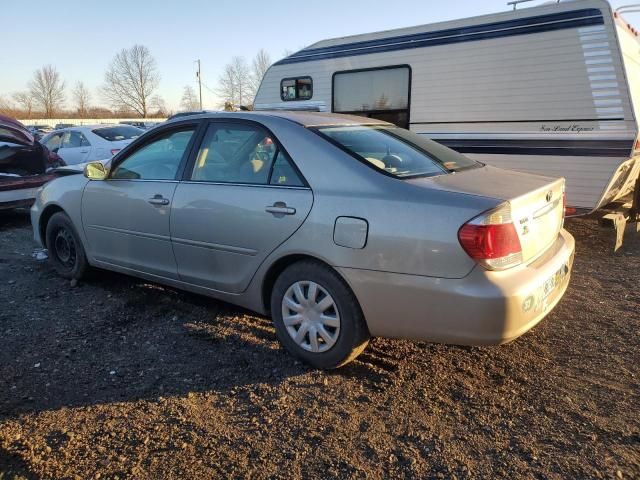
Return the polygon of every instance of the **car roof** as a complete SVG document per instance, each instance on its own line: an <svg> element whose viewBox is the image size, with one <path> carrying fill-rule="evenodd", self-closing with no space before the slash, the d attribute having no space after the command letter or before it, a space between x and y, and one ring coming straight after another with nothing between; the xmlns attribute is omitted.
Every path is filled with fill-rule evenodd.
<svg viewBox="0 0 640 480"><path fill-rule="evenodd" d="M309 112L295 111L273 110L262 110L260 111L218 112L194 113L193 116L189 115L185 115L174 119L167 120L167 123L186 120L188 117L195 118L217 118L215 119L227 118L231 119L236 118L249 119L254 118L257 120L261 117L277 117L292 121L306 127L320 126L377 124L384 125L391 125L387 122L355 115L349 115L325 112Z"/></svg>

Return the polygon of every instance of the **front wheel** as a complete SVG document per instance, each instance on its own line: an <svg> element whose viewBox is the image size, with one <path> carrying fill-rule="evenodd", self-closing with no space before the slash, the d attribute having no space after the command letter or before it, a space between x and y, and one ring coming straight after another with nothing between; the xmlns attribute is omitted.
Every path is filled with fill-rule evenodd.
<svg viewBox="0 0 640 480"><path fill-rule="evenodd" d="M326 369L337 368L353 360L364 350L368 343L369 335L360 306L347 284L334 270L324 264L313 261L303 261L294 264L285 269L275 283L271 297L271 312L279 340L289 352L316 367Z"/></svg>
<svg viewBox="0 0 640 480"><path fill-rule="evenodd" d="M65 278L72 279L80 279L86 272L88 264L83 246L79 237L69 217L64 212L56 212L49 220L47 224L45 238L50 262L58 274Z"/></svg>

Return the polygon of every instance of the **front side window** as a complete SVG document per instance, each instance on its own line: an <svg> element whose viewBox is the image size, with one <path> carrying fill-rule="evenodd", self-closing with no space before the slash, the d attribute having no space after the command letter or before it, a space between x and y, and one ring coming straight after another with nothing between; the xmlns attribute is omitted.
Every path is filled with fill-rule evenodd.
<svg viewBox="0 0 640 480"><path fill-rule="evenodd" d="M305 77L291 78L283 79L281 82L281 97L283 101L303 100L307 100L311 99L313 92L312 78L307 76Z"/></svg>
<svg viewBox="0 0 640 480"><path fill-rule="evenodd" d="M400 178L407 178L425 176L431 176L481 166L481 164L435 142L407 130L391 126L379 125L353 125L345 126L317 127L317 131L359 160L389 175Z"/></svg>
<svg viewBox="0 0 640 480"><path fill-rule="evenodd" d="M252 125L215 123L210 125L204 138L196 159L190 180L197 181L228 183L290 185L302 186L302 182L291 165L290 160L278 146L267 131L257 126ZM287 166L291 169L286 171Z"/></svg>
<svg viewBox="0 0 640 480"><path fill-rule="evenodd" d="M131 140L136 138L145 132L138 128L128 125L118 125L120 126L108 127L102 127L92 130L93 133L108 141L114 141Z"/></svg>
<svg viewBox="0 0 640 480"><path fill-rule="evenodd" d="M115 167L110 178L115 179L167 180L174 180L181 162L186 153L190 141L195 131L195 126L165 133L135 151Z"/></svg>

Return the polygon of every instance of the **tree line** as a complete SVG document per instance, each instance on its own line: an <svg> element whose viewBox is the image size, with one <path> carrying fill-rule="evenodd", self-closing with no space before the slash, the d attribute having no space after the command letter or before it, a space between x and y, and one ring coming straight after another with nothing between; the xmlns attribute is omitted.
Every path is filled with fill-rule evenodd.
<svg viewBox="0 0 640 480"><path fill-rule="evenodd" d="M54 65L46 65L35 71L25 90L13 93L9 98L0 95L0 113L20 119L41 118L70 118L165 117L171 114L162 98L157 93L160 82L160 76L156 61L147 46L135 45L130 48L123 49L115 55L105 72L102 85L97 89L98 97L106 106L96 105L92 94L84 82L78 81L70 89ZM211 88L203 82L204 87L220 99L216 107L233 111L241 106L252 108L253 101L263 77L271 63L270 55L262 48L249 63L244 57L235 56L224 68L215 87ZM193 86L185 85L180 104L180 111L194 111L200 109L200 99ZM72 109L64 109L67 99L71 100Z"/></svg>
<svg viewBox="0 0 640 480"><path fill-rule="evenodd" d="M55 118L60 115L73 118L134 116L139 117L166 117L165 101L156 93L160 81L160 77L156 62L148 48L142 45L135 45L117 53L106 70L103 84L98 90L98 94L110 108L92 104L93 97L84 82L79 81L69 90L72 107L71 111L63 109L67 98L67 85L54 65L46 65L35 71L25 90L13 94L10 99L0 97L0 112L18 118Z"/></svg>

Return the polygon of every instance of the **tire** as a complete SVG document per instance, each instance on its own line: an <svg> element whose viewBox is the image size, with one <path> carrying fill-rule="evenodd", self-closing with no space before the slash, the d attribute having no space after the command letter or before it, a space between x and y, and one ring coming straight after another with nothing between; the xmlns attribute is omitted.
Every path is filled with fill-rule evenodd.
<svg viewBox="0 0 640 480"><path fill-rule="evenodd" d="M353 293L343 279L332 269L324 264L314 261L301 261L288 266L275 281L271 296L271 312L278 338L283 345L290 353L317 368L326 369L338 368L352 361L366 348L370 336L360 307ZM315 294L315 300L310 300Z"/></svg>
<svg viewBox="0 0 640 480"><path fill-rule="evenodd" d="M69 217L64 212L56 212L48 221L45 234L46 244L48 251L49 261L58 274L63 277L69 279L81 279L85 274L88 268L88 263L83 245Z"/></svg>

